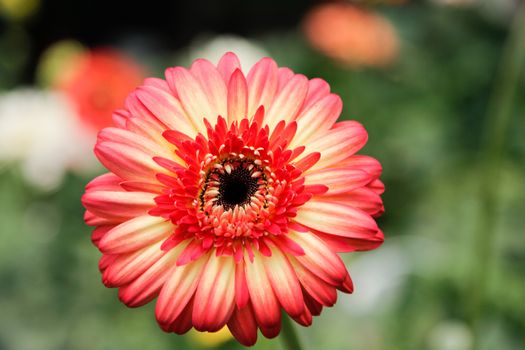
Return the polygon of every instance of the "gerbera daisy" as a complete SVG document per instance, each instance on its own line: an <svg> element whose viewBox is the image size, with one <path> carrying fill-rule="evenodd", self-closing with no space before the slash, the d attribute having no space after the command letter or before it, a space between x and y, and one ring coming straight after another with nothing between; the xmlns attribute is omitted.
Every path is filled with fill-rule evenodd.
<svg viewBox="0 0 525 350"><path fill-rule="evenodd" d="M95 150L97 157L109 171L90 182L82 199L87 225L96 226L91 239L101 252L100 268L105 286L119 288L119 299L130 307L141 306L156 298L156 318L163 330L182 334L191 329L214 332L227 325L234 336L245 346L256 343L258 328L266 338L276 337L281 329L281 309L301 325L308 326L323 307L335 305L338 290L351 294L353 285L345 266L337 253L373 249L382 244L383 236L373 217L382 214L380 164L374 158L355 154L367 142L367 132L357 121L336 122L342 107L341 99L330 91L328 83L317 78L311 80L286 68L279 68L271 58L262 58L245 76L234 53L226 53L216 66L205 60L196 60L189 69L177 67L167 69L165 80L151 78L128 97L125 109L114 112L115 127L104 128L99 134Z"/></svg>

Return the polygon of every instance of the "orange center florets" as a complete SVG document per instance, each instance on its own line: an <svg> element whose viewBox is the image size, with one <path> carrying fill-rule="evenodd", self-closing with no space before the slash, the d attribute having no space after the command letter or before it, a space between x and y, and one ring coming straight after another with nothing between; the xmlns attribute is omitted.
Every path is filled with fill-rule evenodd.
<svg viewBox="0 0 525 350"><path fill-rule="evenodd" d="M304 151L304 146L291 150L286 148L295 133L296 125L280 123L270 135L268 126L261 128L256 119L250 123L247 119L234 123L228 128L225 120L220 116L214 128L207 121L207 138L199 133L194 140L176 131L165 132L165 138L176 146L176 154L185 162L185 166L163 159L157 159L158 163L172 171L174 175L159 174L157 179L167 186L166 193L156 198L157 206L149 214L163 216L172 221L176 226L175 233L165 242L163 250L169 248L188 238L192 238L200 242L200 252L215 246L222 254L232 254L248 243L253 243L260 251L265 238L281 236L287 233L291 217L295 216L298 208L311 198L311 194L305 191L304 180L301 169L293 164L293 160Z"/></svg>

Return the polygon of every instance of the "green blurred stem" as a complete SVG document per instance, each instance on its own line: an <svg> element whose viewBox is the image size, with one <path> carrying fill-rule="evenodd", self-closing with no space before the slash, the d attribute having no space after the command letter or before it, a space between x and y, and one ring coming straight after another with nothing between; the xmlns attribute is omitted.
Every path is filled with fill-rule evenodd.
<svg viewBox="0 0 525 350"><path fill-rule="evenodd" d="M300 343L299 338L293 324L288 315L283 313L282 318L282 326L281 337L283 341L285 349L290 350L301 350L303 349Z"/></svg>
<svg viewBox="0 0 525 350"><path fill-rule="evenodd" d="M525 2L522 1L511 24L506 42L503 51L492 94L488 103L485 130L485 137L480 169L482 172L480 180L480 213L474 250L475 257L471 284L467 292L470 303L470 319L476 333L485 304L487 281L492 273L491 268L495 262L494 249L497 219L496 214L499 200L499 184L501 180L501 172L504 144L509 125L513 101L515 97L521 71L525 61Z"/></svg>

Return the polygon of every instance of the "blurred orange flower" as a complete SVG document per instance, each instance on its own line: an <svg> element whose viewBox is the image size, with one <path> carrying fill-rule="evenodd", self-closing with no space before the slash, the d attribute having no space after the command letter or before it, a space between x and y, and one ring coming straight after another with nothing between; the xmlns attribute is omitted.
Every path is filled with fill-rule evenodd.
<svg viewBox="0 0 525 350"><path fill-rule="evenodd" d="M108 49L95 49L76 56L71 64L65 69L57 80L58 88L64 91L74 104L81 121L95 130L112 125L112 114L114 110L123 107L125 99L129 93L133 91L136 86L141 84L145 74L142 67L129 58L114 50Z"/></svg>
<svg viewBox="0 0 525 350"><path fill-rule="evenodd" d="M409 0L359 0L355 2L360 2L373 5L377 4L396 5L403 5L409 2Z"/></svg>
<svg viewBox="0 0 525 350"><path fill-rule="evenodd" d="M380 67L389 65L396 59L399 49L399 41L395 30L387 19L379 15L351 4L342 2L331 2L314 7L306 16L303 23L303 30L308 40L312 46L329 57L349 66L371 66Z"/></svg>

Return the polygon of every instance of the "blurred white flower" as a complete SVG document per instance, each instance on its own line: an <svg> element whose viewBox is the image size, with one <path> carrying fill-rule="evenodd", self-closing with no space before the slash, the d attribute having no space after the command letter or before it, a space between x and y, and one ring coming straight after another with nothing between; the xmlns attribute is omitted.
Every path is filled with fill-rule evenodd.
<svg viewBox="0 0 525 350"><path fill-rule="evenodd" d="M379 249L361 256L354 260L348 267L353 280L357 286L354 292L354 298L342 298L343 307L353 314L359 313L363 315L386 309L388 305L392 304L400 294L402 287L411 268L409 259L408 259L400 242L392 239L386 241Z"/></svg>
<svg viewBox="0 0 525 350"><path fill-rule="evenodd" d="M51 190L58 187L67 169L78 171L88 170L96 164L92 155L91 149L94 142L93 135L83 130L73 109L65 97L59 93L43 91L32 89L19 89L0 95L0 164L4 165L13 162L21 162L22 174L27 181L43 190Z"/></svg>
<svg viewBox="0 0 525 350"><path fill-rule="evenodd" d="M190 46L188 57L190 61L192 61L198 58L204 58L216 64L225 52L231 51L237 55L244 71L249 70L259 59L269 55L266 51L254 41L237 36L231 35L220 35L213 37L201 37L195 40Z"/></svg>
<svg viewBox="0 0 525 350"><path fill-rule="evenodd" d="M431 331L427 340L428 349L433 350L467 350L472 349L473 341L473 335L471 329L463 322L455 320L445 320L436 325Z"/></svg>
<svg viewBox="0 0 525 350"><path fill-rule="evenodd" d="M348 266L349 271L356 286L353 298L344 298L343 305L348 312L365 316L380 313L388 309L397 303L402 295L405 286L410 275L418 275L422 276L435 275L442 269L447 267L445 259L448 255L444 252L445 247L437 241L426 237L408 235L403 237L388 238L379 249L357 257Z"/></svg>
<svg viewBox="0 0 525 350"><path fill-rule="evenodd" d="M432 2L442 5L459 6L465 6L474 4L476 1L480 1L478 0L432 0Z"/></svg>
<svg viewBox="0 0 525 350"><path fill-rule="evenodd" d="M481 12L487 17L492 20L497 21L504 24L508 24L510 19L514 16L517 10L521 0L476 0L476 2L480 8Z"/></svg>

